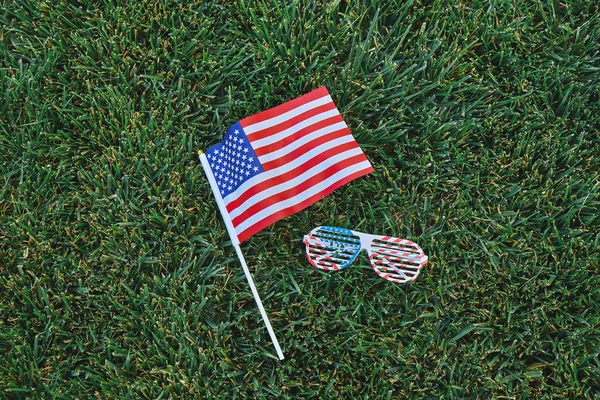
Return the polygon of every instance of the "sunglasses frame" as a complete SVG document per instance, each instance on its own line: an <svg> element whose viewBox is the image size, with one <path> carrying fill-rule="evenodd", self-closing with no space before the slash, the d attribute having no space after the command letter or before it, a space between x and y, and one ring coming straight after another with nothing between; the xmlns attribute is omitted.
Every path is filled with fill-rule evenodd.
<svg viewBox="0 0 600 400"><path fill-rule="evenodd" d="M369 256L370 264L378 275L387 280L398 283L413 282L418 276L421 269L428 261L428 257L417 244L409 240L387 236L368 234L348 229L328 226L319 226L304 236L303 241L306 248L306 255L309 262L315 268L327 271L334 271L346 268L353 262L362 250L366 250ZM399 264L405 268L401 269L395 266L391 267L395 273L389 273L386 259L394 257L409 263ZM311 242L334 250L332 256L318 247L310 246ZM347 260L334 258L339 251L345 253ZM312 257L319 258L315 253L322 252L323 256L318 261L318 265ZM353 255L349 257L348 252L355 248ZM331 261L346 261L342 265ZM377 246L372 245L377 241Z"/></svg>

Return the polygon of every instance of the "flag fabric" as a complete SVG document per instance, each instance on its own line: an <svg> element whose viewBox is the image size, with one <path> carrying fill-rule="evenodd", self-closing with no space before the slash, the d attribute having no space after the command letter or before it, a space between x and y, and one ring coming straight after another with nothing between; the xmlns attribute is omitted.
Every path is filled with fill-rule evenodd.
<svg viewBox="0 0 600 400"><path fill-rule="evenodd" d="M276 221L299 211L315 203L342 185L371 172L373 168L353 137L325 87L321 87L303 96L241 120L230 127L221 142L209 148L205 153L210 169L209 177L215 195L228 214L222 217L230 220L240 243Z"/></svg>

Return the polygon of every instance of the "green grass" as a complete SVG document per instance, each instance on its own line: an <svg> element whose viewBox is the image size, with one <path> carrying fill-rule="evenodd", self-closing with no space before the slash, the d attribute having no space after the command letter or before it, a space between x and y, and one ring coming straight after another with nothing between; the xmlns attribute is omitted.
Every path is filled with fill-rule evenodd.
<svg viewBox="0 0 600 400"><path fill-rule="evenodd" d="M600 398L600 11L597 1L390 1L262 3L251 1L39 1L3 0L0 13L0 398L371 398ZM197 158L197 151L217 143L230 123L303 94L325 84L376 172L342 187L313 206L262 231L241 246L287 359L278 362ZM302 236L321 223L413 239L424 248L431 261L414 284L395 285L376 277L363 253L354 266L340 273L323 273L311 268L303 256Z"/></svg>

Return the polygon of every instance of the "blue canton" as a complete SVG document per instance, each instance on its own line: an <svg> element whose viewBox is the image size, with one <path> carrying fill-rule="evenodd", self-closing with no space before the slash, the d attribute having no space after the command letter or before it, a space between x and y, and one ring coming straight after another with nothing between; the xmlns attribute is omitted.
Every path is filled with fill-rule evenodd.
<svg viewBox="0 0 600 400"><path fill-rule="evenodd" d="M227 131L222 142L207 149L206 156L223 198L231 193L236 191L239 186L252 177L264 171L239 122L230 127Z"/></svg>

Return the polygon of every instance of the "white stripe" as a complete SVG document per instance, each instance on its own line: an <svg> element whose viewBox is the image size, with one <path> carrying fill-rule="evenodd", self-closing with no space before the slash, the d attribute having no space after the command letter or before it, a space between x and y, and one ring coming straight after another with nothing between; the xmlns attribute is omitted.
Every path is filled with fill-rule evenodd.
<svg viewBox="0 0 600 400"><path fill-rule="evenodd" d="M302 137L275 151L262 155L258 157L261 164L283 157L291 152L312 141L317 139L322 136L343 129L348 128L344 121L339 122L314 131L309 134ZM349 131L347 137L352 137Z"/></svg>
<svg viewBox="0 0 600 400"><path fill-rule="evenodd" d="M307 190L304 191L293 197L272 205L264 209L245 220L235 228L238 235L258 222L283 209L296 205L324 190L335 183L354 173L371 167L371 165L367 160L350 166L336 173L325 180Z"/></svg>
<svg viewBox="0 0 600 400"><path fill-rule="evenodd" d="M327 168L354 156L362 154L362 150L358 147L354 148L338 154L325 160L292 179L271 187L258 193L247 199L239 206L229 213L230 217L232 220L257 203L280 192L287 190L299 185L321 172ZM290 172L296 167L302 165L299 163L294 163L295 165L286 167L286 172Z"/></svg>
<svg viewBox="0 0 600 400"><path fill-rule="evenodd" d="M272 126L277 125L314 108L315 108L333 101L329 94L325 96L304 104L289 111L266 120L250 125L243 127L244 132L248 135L250 135L258 131L263 130Z"/></svg>
<svg viewBox="0 0 600 400"><path fill-rule="evenodd" d="M351 135L347 135L328 142L324 143L299 157L293 159L289 162L271 170L256 175L249 179L239 186L237 190L225 196L224 200L226 204L228 204L240 197L249 188L259 184L264 181L283 174L311 159L314 158L315 155L340 145L353 141L355 140Z"/></svg>
<svg viewBox="0 0 600 400"><path fill-rule="evenodd" d="M254 150L256 150L280 141L296 133L302 129L332 117L340 115L339 111L336 109L329 110L311 117L300 122L282 131L259 140L251 141L251 144Z"/></svg>

